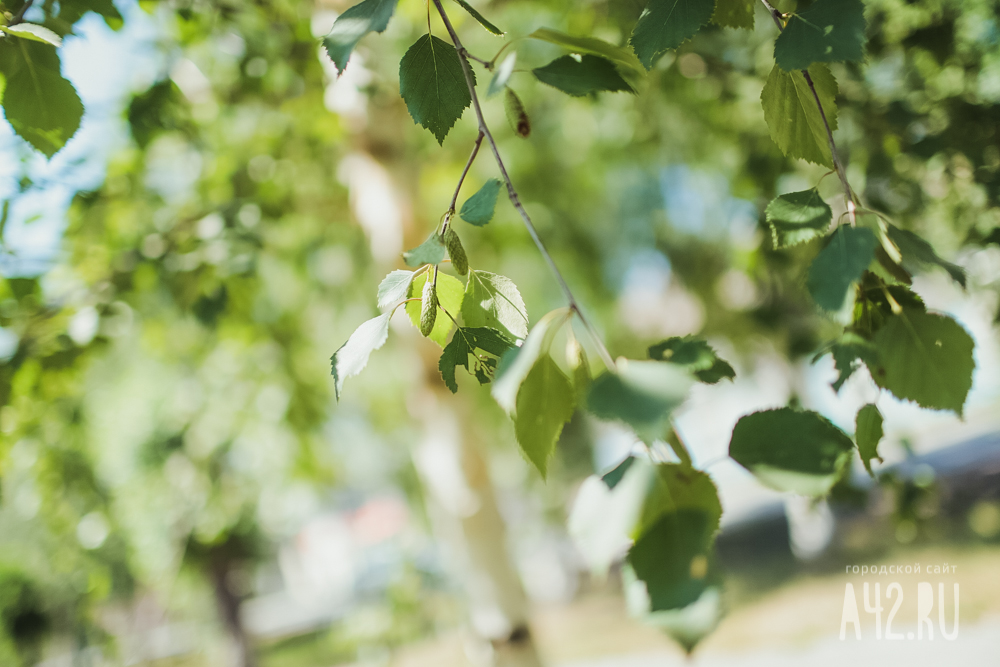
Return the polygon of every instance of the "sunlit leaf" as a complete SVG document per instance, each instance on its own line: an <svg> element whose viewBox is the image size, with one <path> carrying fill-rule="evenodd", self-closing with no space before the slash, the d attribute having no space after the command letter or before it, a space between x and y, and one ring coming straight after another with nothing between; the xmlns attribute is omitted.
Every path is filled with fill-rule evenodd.
<svg viewBox="0 0 1000 667"><path fill-rule="evenodd" d="M516 402L515 433L519 444L526 457L536 466L543 478L546 477L549 461L564 426L574 415L575 399L572 383L548 354L543 354L533 365L520 387Z"/></svg>
<svg viewBox="0 0 1000 667"><path fill-rule="evenodd" d="M486 327L496 329L513 339L522 339L526 337L528 320L525 306L522 298L514 283L507 277L484 271L470 271L462 311L465 324L470 327Z"/></svg>
<svg viewBox="0 0 1000 667"><path fill-rule="evenodd" d="M367 321L357 328L345 344L338 349L331 359L331 372L335 380L335 388L337 399L341 395L344 381L348 378L359 374L367 364L371 353L381 347L387 341L389 320L392 313L386 313Z"/></svg>
<svg viewBox="0 0 1000 667"><path fill-rule="evenodd" d="M437 286L436 290L439 306L453 317L457 317L462 305L465 287L460 280L440 271L437 278ZM446 346L448 342L448 336L454 327L453 320L443 312L439 312L435 320L434 326L428 338L442 347ZM406 293L407 298L420 298L423 292L423 288L427 281L433 279L433 271L427 271L412 280ZM411 301L405 304L406 313L414 325L419 328L421 311L421 301Z"/></svg>
<svg viewBox="0 0 1000 667"><path fill-rule="evenodd" d="M378 290L377 299L378 309L383 310L395 305L405 298L406 298L414 275L414 271L396 270L386 276L380 284Z"/></svg>
<svg viewBox="0 0 1000 667"><path fill-rule="evenodd" d="M770 202L766 209L766 220L771 229L773 245L776 249L788 247L825 235L832 221L832 211L828 204L822 199L815 188L807 191L789 193L781 195Z"/></svg>

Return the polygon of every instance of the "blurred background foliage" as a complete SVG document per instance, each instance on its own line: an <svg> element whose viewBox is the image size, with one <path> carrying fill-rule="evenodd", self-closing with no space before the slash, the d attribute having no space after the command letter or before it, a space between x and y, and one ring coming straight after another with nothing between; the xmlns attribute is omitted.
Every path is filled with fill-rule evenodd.
<svg viewBox="0 0 1000 667"><path fill-rule="evenodd" d="M109 74L78 60L63 67L83 92L103 77L119 77L108 104L89 106L77 143L104 149L48 166L4 129L2 282L0 286L0 663L16 665L68 651L93 662L143 660L155 650L123 639L172 619L187 622L171 648L214 656L210 637L228 633L239 651L254 652L238 612L242 600L279 590L289 544L322 512L377 513L361 532L405 516L389 550L374 535L349 577L356 597L338 623L320 625L261 654L270 665L305 665L384 658L384 650L463 624L461 585L442 559L415 453L428 428L428 396L442 392L434 345L398 318L389 342L335 404L328 357L373 312L376 285L404 250L420 243L446 208L476 131L467 113L441 147L409 118L398 92L398 59L426 27L425 4L403 0L386 34L366 37L339 80L318 42L349 1L148 1L116 3L124 22L104 21L93 13L61 29L78 58L92 52L125 62ZM769 137L758 102L777 30L760 7L754 32L709 28L658 63L638 93L569 99L526 73L560 52L553 46L520 38L543 26L623 44L642 8L642 2L497 1L476 4L516 42L519 70L510 83L524 101L534 128L526 141L506 126L499 97L484 109L515 181L554 257L616 354L635 355L663 336L702 332L748 370L760 355L783 357L793 369L840 330L816 311L804 288L804 271L816 247L773 251L761 211L774 195L818 184L833 203L839 185L820 168L784 158ZM1000 220L1000 24L995 0L868 0L869 53L864 65L833 65L840 87L838 140L852 185L868 202L970 269L970 291L995 298ZM519 458L509 423L487 394L470 386L449 401L485 452L508 519L520 517L519 538L561 530L574 485L603 464L592 424L577 418L568 428L546 485ZM481 230L461 229L472 266L509 275L521 289L532 321L563 303L511 205L502 201L493 224ZM458 10L453 17L470 51L488 59L504 44ZM476 162L467 192L497 174L491 160ZM58 192L70 192L62 209L35 205Z"/></svg>

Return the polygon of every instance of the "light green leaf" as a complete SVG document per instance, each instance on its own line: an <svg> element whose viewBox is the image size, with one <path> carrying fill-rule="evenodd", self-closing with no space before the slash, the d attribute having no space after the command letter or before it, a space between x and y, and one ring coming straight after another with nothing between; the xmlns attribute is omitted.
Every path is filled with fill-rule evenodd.
<svg viewBox="0 0 1000 667"><path fill-rule="evenodd" d="M775 42L774 51L775 62L786 71L803 70L818 62L860 61L864 58L865 30L864 6L861 0L817 0L805 10L791 15L781 33Z"/></svg>
<svg viewBox="0 0 1000 667"><path fill-rule="evenodd" d="M470 271L461 313L468 327L487 327L495 329L514 339L524 339L527 335L527 314L523 300L514 283L507 277L483 271Z"/></svg>
<svg viewBox="0 0 1000 667"><path fill-rule="evenodd" d="M331 358L331 372L335 380L335 391L338 401L341 395L344 381L348 378L359 374L367 364L371 353L381 347L387 341L389 320L392 313L385 313L377 317L367 321L357 328L347 341Z"/></svg>
<svg viewBox="0 0 1000 667"><path fill-rule="evenodd" d="M338 74L343 72L347 65L352 51L360 40L370 32L383 32L387 27L396 7L397 0L365 0L343 12L336 20L330 32L323 41L326 51L338 70Z"/></svg>
<svg viewBox="0 0 1000 667"><path fill-rule="evenodd" d="M515 433L519 444L526 457L536 466L542 477L546 477L548 463L564 426L573 416L575 403L573 387L569 379L548 354L544 354L534 364L517 393L515 425Z"/></svg>
<svg viewBox="0 0 1000 667"><path fill-rule="evenodd" d="M701 27L708 23L714 12L715 0L650 0L635 26L630 41L642 65L648 70L653 66L666 51L676 48L699 31Z"/></svg>
<svg viewBox="0 0 1000 667"><path fill-rule="evenodd" d="M502 182L498 179L494 178L486 181L483 186L464 203L459 214L461 218L467 222L476 226L484 226L492 220Z"/></svg>
<svg viewBox="0 0 1000 667"><path fill-rule="evenodd" d="M501 36L505 33L488 20L478 11L467 2L464 0L454 0L489 32L497 36Z"/></svg>
<svg viewBox="0 0 1000 667"><path fill-rule="evenodd" d="M790 193L778 196L768 204L766 211L766 220L771 229L773 245L777 249L793 246L825 234L832 220L832 211L828 204L822 199L816 189Z"/></svg>
<svg viewBox="0 0 1000 667"><path fill-rule="evenodd" d="M807 286L811 295L819 306L830 311L839 311L844 305L850 286L861 278L862 274L872 261L877 240L871 230L866 228L841 226L837 229L831 237L829 242L814 259L809 271Z"/></svg>
<svg viewBox="0 0 1000 667"><path fill-rule="evenodd" d="M528 37L558 45L574 53L582 55L592 55L602 57L614 63L619 73L629 84L633 89L637 89L639 84L645 76L645 70L634 53L630 49L617 46L596 38L571 35L547 28L542 28L531 33Z"/></svg>
<svg viewBox="0 0 1000 667"><path fill-rule="evenodd" d="M672 337L650 347L649 352L650 359L664 361L685 367L690 371L701 381L708 384L715 384L724 378L731 379L735 378L735 371L729 363L719 357L716 351L705 341L693 336Z"/></svg>
<svg viewBox="0 0 1000 667"><path fill-rule="evenodd" d="M532 70L533 74L541 81L572 96L582 96L603 91L611 92L622 91L634 93L635 91L622 77L612 62L604 58L587 54L580 56L569 55L560 57L546 65Z"/></svg>
<svg viewBox="0 0 1000 667"><path fill-rule="evenodd" d="M84 111L82 103L73 85L60 74L60 59L51 45L24 40L0 40L0 71L7 77L2 102L4 114L16 133L49 158L59 151L77 131Z"/></svg>
<svg viewBox="0 0 1000 667"><path fill-rule="evenodd" d="M9 26L0 26L0 30L6 33L20 38L49 44L56 47L62 46L62 38L57 34L51 30L43 26L30 23L20 23Z"/></svg>
<svg viewBox="0 0 1000 667"><path fill-rule="evenodd" d="M514 342L502 333L493 329L460 327L445 348L439 361L439 369L445 383L453 393L457 392L456 368L461 365L483 385L491 382L496 371L499 359L508 350L514 346Z"/></svg>
<svg viewBox="0 0 1000 667"><path fill-rule="evenodd" d="M435 265L439 264L444 260L446 253L446 249L440 235L435 229L421 245L414 249L403 253L404 262L409 266L416 267L426 264Z"/></svg>
<svg viewBox="0 0 1000 667"><path fill-rule="evenodd" d="M840 478L849 460L854 444L848 436L818 413L783 408L758 412L742 417L733 430L729 450L730 456L760 479L765 484L781 491L789 491L812 496L825 495Z"/></svg>
<svg viewBox="0 0 1000 667"><path fill-rule="evenodd" d="M654 525L663 514L683 510L693 510L704 512L709 520L712 534L717 531L722 513L722 509L716 486L708 475L687 465L670 463L657 465L645 500L641 517L636 529L636 534L640 535L648 528Z"/></svg>
<svg viewBox="0 0 1000 667"><path fill-rule="evenodd" d="M519 389L540 356L548 352L555 331L567 321L571 314L568 308L560 308L547 314L536 323L521 346L512 349L504 355L498 369L491 393L500 406L509 413L514 413Z"/></svg>
<svg viewBox="0 0 1000 667"><path fill-rule="evenodd" d="M587 408L600 419L621 421L632 427L640 438L648 443L662 437L668 422L670 412L684 401L694 379L686 370L677 365L654 361L621 360L615 372L606 372L593 381L587 395Z"/></svg>
<svg viewBox="0 0 1000 667"><path fill-rule="evenodd" d="M898 249L902 257L902 267L911 273L917 273L925 271L934 266L938 266L942 268L957 282L964 288L966 284L966 277L964 269L939 257L928 242L912 232L888 224L888 237Z"/></svg>
<svg viewBox="0 0 1000 667"><path fill-rule="evenodd" d="M465 80L462 66L457 52L452 45L434 36L424 35L415 42L404 55L400 63L400 92L414 121L432 132L441 145L451 128L471 103L471 96Z"/></svg>
<svg viewBox="0 0 1000 667"><path fill-rule="evenodd" d="M407 297L410 285L414 275L414 271L396 270L388 274L379 285L377 298L378 308L381 310L394 306L400 301Z"/></svg>
<svg viewBox="0 0 1000 667"><path fill-rule="evenodd" d="M456 318L461 309L465 287L459 279L439 271L436 289L439 306ZM439 311L433 328L428 338L443 348L448 342L448 336L454 325L452 318ZM420 298L422 294L424 285L428 279L433 279L433 271L429 270L411 280L406 298ZM406 312L414 326L419 328L421 309L421 301L410 301L404 305Z"/></svg>
<svg viewBox="0 0 1000 667"><path fill-rule="evenodd" d="M874 477L871 466L871 459L876 458L882 463L882 458L878 455L877 448L879 443L883 436L883 417L875 404L867 404L860 409L856 417L856 427L855 436L861 459L868 473Z"/></svg>
<svg viewBox="0 0 1000 667"><path fill-rule="evenodd" d="M952 410L961 416L966 398L972 383L972 374L976 364L973 357L974 342L962 326L949 317L904 307L902 314L890 316L874 336L874 344L878 354L877 365L870 366L872 376L877 384L902 399L911 400L926 408Z"/></svg>
<svg viewBox="0 0 1000 667"><path fill-rule="evenodd" d="M711 21L718 25L735 28L752 29L754 25L754 8L756 4L755 0L716 0L716 6Z"/></svg>
<svg viewBox="0 0 1000 667"><path fill-rule="evenodd" d="M516 63L516 52L512 52L497 66L488 88L487 97L491 97L502 91L506 86L514 70Z"/></svg>
<svg viewBox="0 0 1000 667"><path fill-rule="evenodd" d="M765 120L771 137L785 155L834 168L826 130L815 99L801 71L787 72L775 64L763 88L761 98ZM835 100L838 90L836 81L825 64L813 64L808 70L813 81L831 130L837 129L837 112Z"/></svg>

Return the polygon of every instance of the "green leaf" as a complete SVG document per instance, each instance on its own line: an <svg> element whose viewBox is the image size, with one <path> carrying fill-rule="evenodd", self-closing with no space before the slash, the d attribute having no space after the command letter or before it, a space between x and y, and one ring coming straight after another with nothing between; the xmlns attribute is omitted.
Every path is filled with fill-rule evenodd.
<svg viewBox="0 0 1000 667"><path fill-rule="evenodd" d="M716 486L708 475L687 465L669 463L657 465L655 474L649 488L637 528L637 534L641 535L646 529L652 526L665 514L682 510L695 510L705 513L709 520L711 532L716 533L722 513L722 509Z"/></svg>
<svg viewBox="0 0 1000 667"><path fill-rule="evenodd" d="M573 387L569 379L548 354L544 354L534 364L518 391L516 403L515 432L519 444L526 457L536 466L542 477L546 477L548 463L564 426L573 416L575 404Z"/></svg>
<svg viewBox="0 0 1000 667"><path fill-rule="evenodd" d="M464 0L454 0L483 26L489 32L497 36L501 36L505 33L488 20L478 11L467 2Z"/></svg>
<svg viewBox="0 0 1000 667"><path fill-rule="evenodd" d="M792 14L775 43L774 52L775 62L786 71L806 69L816 62L860 61L864 58L865 30L864 6L861 0L817 0L804 11Z"/></svg>
<svg viewBox="0 0 1000 667"><path fill-rule="evenodd" d="M754 25L754 8L756 4L755 0L717 0L715 8L711 21L717 25L735 28L752 29Z"/></svg>
<svg viewBox="0 0 1000 667"><path fill-rule="evenodd" d="M574 389L578 404L584 404L592 381L592 376L585 352L572 333L572 329L570 327L566 350L567 362L572 374Z"/></svg>
<svg viewBox="0 0 1000 667"><path fill-rule="evenodd" d="M601 476L601 480L605 483L609 490L613 490L623 478L625 474L636 461L636 457L628 456L615 467Z"/></svg>
<svg viewBox="0 0 1000 667"><path fill-rule="evenodd" d="M20 38L49 44L56 47L62 46L62 38L57 34L51 30L43 26L30 23L20 23L9 26L0 26L0 30L6 33Z"/></svg>
<svg viewBox="0 0 1000 667"><path fill-rule="evenodd" d="M464 296L464 286L460 280L442 272L438 273L436 290L439 306L456 318L460 312ZM443 348L447 343L449 334L453 327L453 320L443 313L439 312L432 330L428 338ZM406 298L420 298L426 281L433 278L433 272L429 270L411 280ZM421 309L421 301L409 301L404 307L408 316L415 327L419 328Z"/></svg>
<svg viewBox="0 0 1000 667"><path fill-rule="evenodd" d="M934 266L938 266L944 269L957 282L964 288L966 284L966 277L964 269L939 257L928 242L912 232L888 224L888 237L898 249L902 257L902 267L910 273L917 273L925 271Z"/></svg>
<svg viewBox="0 0 1000 667"><path fill-rule="evenodd" d="M859 279L872 261L877 240L871 230L866 228L841 226L837 229L831 237L829 242L814 259L810 268L807 284L810 293L819 306L830 311L838 311L843 307L850 286Z"/></svg>
<svg viewBox="0 0 1000 667"><path fill-rule="evenodd" d="M613 62L619 73L632 88L636 89L645 76L645 70L633 52L629 49L614 45L596 38L571 35L547 28L541 28L528 35L529 38L545 41L562 47L574 53L582 55L592 55L601 57Z"/></svg>
<svg viewBox="0 0 1000 667"><path fill-rule="evenodd" d="M708 23L714 12L715 0L650 0L635 26L630 41L642 65L648 70L653 66L666 51L676 48L699 31L701 27Z"/></svg>
<svg viewBox="0 0 1000 667"><path fill-rule="evenodd" d="M861 366L861 362L869 363L875 358L877 354L873 344L864 338L856 334L848 332L814 357L814 362L828 352L832 355L836 369L840 375L832 384L833 389L838 392L847 379Z"/></svg>
<svg viewBox="0 0 1000 667"><path fill-rule="evenodd" d="M926 408L952 410L960 416L970 387L975 363L973 356L974 342L962 326L949 317L904 307L902 313L889 317L876 334L873 341L878 355L877 364L870 366L874 382L902 399L911 400Z"/></svg>
<svg viewBox="0 0 1000 667"><path fill-rule="evenodd" d="M357 328L347 341L331 358L331 372L335 380L335 391L338 401L341 395L344 381L348 378L359 374L367 364L371 353L381 347L387 341L389 321L391 313L386 313L367 321Z"/></svg>
<svg viewBox="0 0 1000 667"><path fill-rule="evenodd" d="M476 226L483 226L492 221L499 192L502 184L499 179L494 178L488 180L478 191L465 201L459 213L460 217L467 222Z"/></svg>
<svg viewBox="0 0 1000 667"><path fill-rule="evenodd" d="M51 159L78 130L84 110L82 103L72 84L61 75L59 58L52 45L22 40L0 40L0 71L7 77L2 102L5 116L17 134Z"/></svg>
<svg viewBox="0 0 1000 667"><path fill-rule="evenodd" d="M771 228L773 245L777 249L793 246L825 234L832 220L832 211L828 204L822 199L816 189L790 193L778 196L768 204L765 214L767 222Z"/></svg>
<svg viewBox="0 0 1000 667"><path fill-rule="evenodd" d="M731 379L735 378L735 371L729 363L719 357L717 353L705 340L692 336L672 337L650 347L649 354L651 359L668 362L686 367L701 381L708 384L715 384L724 378Z"/></svg>
<svg viewBox="0 0 1000 667"><path fill-rule="evenodd" d="M560 57L546 65L532 70L533 74L541 81L572 96L582 96L602 91L614 92L621 91L634 93L635 91L622 77L613 63L605 58L588 54L580 56L569 55Z"/></svg>
<svg viewBox="0 0 1000 667"><path fill-rule="evenodd" d="M787 72L775 64L763 88L761 98L765 120L771 137L785 155L834 168L826 130L815 99L801 71ZM831 130L837 129L837 112L835 100L838 90L836 81L825 64L813 64L808 70L813 81Z"/></svg>
<svg viewBox="0 0 1000 667"><path fill-rule="evenodd" d="M506 86L514 70L516 63L516 52L512 52L497 66L488 88L487 97L491 97L502 91Z"/></svg>
<svg viewBox="0 0 1000 667"><path fill-rule="evenodd" d="M587 397L587 408L600 419L621 421L632 427L640 438L648 443L662 437L668 422L670 412L683 402L694 379L687 371L677 365L654 361L621 360L615 372L607 372L595 379L591 385Z"/></svg>
<svg viewBox="0 0 1000 667"><path fill-rule="evenodd" d="M60 11L54 22L60 24L56 31L65 34L71 30L73 25L85 14L90 11L94 12L102 17L106 25L113 30L119 30L124 24L123 18L114 5L113 0L64 0L59 3ZM61 26L67 27L64 31Z"/></svg>
<svg viewBox="0 0 1000 667"><path fill-rule="evenodd" d="M343 12L336 20L330 32L323 41L327 53L334 63L339 74L343 72L347 65L351 54L360 39L371 32L383 32L387 27L396 7L397 0L365 0Z"/></svg>
<svg viewBox="0 0 1000 667"><path fill-rule="evenodd" d="M414 121L432 132L441 145L451 128L471 103L471 97L457 51L452 45L434 36L424 35L415 42L404 55L400 63L400 92ZM475 84L474 73L469 70Z"/></svg>
<svg viewBox="0 0 1000 667"><path fill-rule="evenodd" d="M883 417L875 404L867 404L860 409L856 417L856 427L855 436L861 459L868 473L874 477L871 466L871 459L876 458L882 463L882 458L878 455L877 448L879 443L883 436Z"/></svg>
<svg viewBox="0 0 1000 667"><path fill-rule="evenodd" d="M781 491L791 491L805 495L818 496L826 494L840 478L849 460L854 444L848 436L818 413L782 408L758 412L742 417L734 427L729 449L730 456L760 479L763 483Z"/></svg>
<svg viewBox="0 0 1000 667"><path fill-rule="evenodd" d="M711 567L711 549L716 523L707 512L689 509L662 514L656 523L646 529L629 551L627 559L637 578L645 583L650 603L649 608L651 612L684 608L698 600L706 589L717 578Z"/></svg>
<svg viewBox="0 0 1000 667"><path fill-rule="evenodd" d="M483 385L491 382L496 370L499 358L509 349L514 347L514 342L502 333L493 329L459 327L451 341L445 348L439 361L439 369L445 383L453 393L457 392L456 368L461 365Z"/></svg>
<svg viewBox="0 0 1000 667"><path fill-rule="evenodd" d="M377 298L378 308L381 310L394 306L400 301L407 297L410 285L413 279L414 271L396 270L388 274L379 285Z"/></svg>
<svg viewBox="0 0 1000 667"><path fill-rule="evenodd" d="M569 308L561 308L550 312L540 319L532 329L521 346L509 350L501 360L491 392L494 398L503 409L509 413L514 413L519 389L530 371L542 355L547 353L556 330L566 322L571 314Z"/></svg>
<svg viewBox="0 0 1000 667"><path fill-rule="evenodd" d="M435 229L421 245L414 249L403 253L404 263L409 266L416 267L426 264L435 265L439 264L444 260L446 253L446 248L439 234Z"/></svg>
<svg viewBox="0 0 1000 667"><path fill-rule="evenodd" d="M483 271L470 271L461 313L468 327L487 327L499 330L508 337L515 339L524 339L527 335L527 314L523 300L514 283L507 277Z"/></svg>

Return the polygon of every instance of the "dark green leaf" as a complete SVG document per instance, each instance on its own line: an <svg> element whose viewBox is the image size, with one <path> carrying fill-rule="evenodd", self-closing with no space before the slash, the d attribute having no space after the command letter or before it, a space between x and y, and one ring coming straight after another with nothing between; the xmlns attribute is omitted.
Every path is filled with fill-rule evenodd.
<svg viewBox="0 0 1000 667"><path fill-rule="evenodd" d="M602 57L614 63L619 73L629 84L633 89L637 89L639 83L645 76L645 70L635 55L630 49L617 46L596 38L571 35L547 28L542 28L531 33L528 37L558 45L574 53L582 55L587 54Z"/></svg>
<svg viewBox="0 0 1000 667"><path fill-rule="evenodd" d="M806 69L814 63L821 62L860 61L864 58L865 30L864 6L861 0L817 0L801 13L792 14L775 43L774 56L777 64L787 71Z"/></svg>
<svg viewBox="0 0 1000 667"><path fill-rule="evenodd" d="M871 368L872 376L876 383L900 398L914 401L922 407L951 410L961 415L968 392L971 387L975 362L973 356L974 342L962 326L949 317L904 307L902 314L890 316L875 335L874 343L878 356L877 364Z"/></svg>
<svg viewBox="0 0 1000 667"><path fill-rule="evenodd" d="M640 438L647 442L651 442L663 436L671 411L683 402L694 379L687 371L677 365L653 361L628 361L621 362L616 372L607 372L593 380L587 396L587 408L600 419L621 421L632 427Z"/></svg>
<svg viewBox="0 0 1000 667"><path fill-rule="evenodd" d="M646 584L651 612L683 608L695 602L716 577L711 568L711 548L715 527L712 518L706 512L690 509L683 509L679 511L665 513L638 538L626 557L637 577Z"/></svg>
<svg viewBox="0 0 1000 667"><path fill-rule="evenodd" d="M876 457L881 463L882 459L878 454L877 449L879 442L883 436L883 417L875 404L867 404L860 409L856 417L856 427L855 436L861 460L869 474L873 476L871 465L871 460Z"/></svg>
<svg viewBox="0 0 1000 667"><path fill-rule="evenodd" d="M754 8L757 3L753 0L717 0L715 9L711 21L718 25L735 28L752 29L754 25Z"/></svg>
<svg viewBox="0 0 1000 667"><path fill-rule="evenodd" d="M426 264L436 265L441 263L444 259L446 254L446 249L440 235L437 231L433 231L421 245L414 249L403 253L404 262L409 266L416 267Z"/></svg>
<svg viewBox="0 0 1000 667"><path fill-rule="evenodd" d="M834 168L825 126L814 96L801 71L787 72L775 64L763 88L761 98L765 120L771 137L785 155ZM836 81L826 65L814 64L808 70L813 81L831 130L837 129L837 112L835 100L838 90Z"/></svg>
<svg viewBox="0 0 1000 667"><path fill-rule="evenodd" d="M465 80L462 66L457 52L452 45L434 36L424 35L411 46L400 62L400 92L414 121L432 132L441 145L451 128L471 103L471 96Z"/></svg>
<svg viewBox="0 0 1000 667"><path fill-rule="evenodd" d="M454 317L458 317L464 297L464 291L465 287L460 280L442 272L438 274L436 290L439 306ZM448 343L448 336L454 325L452 318L439 311L436 317L434 326L428 338L443 347ZM428 270L412 280L407 293L407 298L421 298L426 281L433 278L433 270ZM422 303L418 301L408 301L404 308L414 326L419 328Z"/></svg>
<svg viewBox="0 0 1000 667"><path fill-rule="evenodd" d="M864 338L853 333L845 333L841 338L835 341L826 349L820 352L812 361L817 360L827 352L831 353L834 361L835 367L839 374L837 380L831 384L833 389L838 392L847 379L861 366L862 362L869 363L876 358L876 352L873 344Z"/></svg>
<svg viewBox="0 0 1000 667"><path fill-rule="evenodd" d="M574 56L568 55L559 58L542 67L532 70L533 74L541 81L573 96L581 96L602 91L613 92L617 91L636 92L622 77L612 62L602 57L591 55Z"/></svg>
<svg viewBox="0 0 1000 667"><path fill-rule="evenodd" d="M113 0L64 0L59 3L60 11L55 21L57 32L67 33L82 16L89 11L94 12L102 17L108 27L114 30L119 30L124 24L123 18L114 5Z"/></svg>
<svg viewBox="0 0 1000 667"><path fill-rule="evenodd" d="M454 0L483 26L489 32L497 36L501 36L505 33L488 20L478 11L467 2L464 0Z"/></svg>
<svg viewBox="0 0 1000 667"><path fill-rule="evenodd" d="M830 311L836 311L843 307L850 286L861 278L862 274L872 261L877 240L871 230L866 228L842 226L835 231L826 247L822 249L813 262L810 268L807 284L810 293L819 306Z"/></svg>
<svg viewBox="0 0 1000 667"><path fill-rule="evenodd" d="M601 478L609 489L614 489L624 476L630 467L635 463L636 459L632 456L628 456L614 468L604 474Z"/></svg>
<svg viewBox="0 0 1000 667"><path fill-rule="evenodd" d="M502 184L499 179L494 178L488 180L478 191L465 201L459 213L460 217L467 222L476 226L483 226L489 223L493 217L498 196Z"/></svg>
<svg viewBox="0 0 1000 667"><path fill-rule="evenodd" d="M360 373L368 363L371 352L380 348L387 341L389 320L392 313L386 313L367 321L357 328L347 341L331 358L331 372L335 380L335 391L337 399L339 400L345 380Z"/></svg>
<svg viewBox="0 0 1000 667"><path fill-rule="evenodd" d="M547 353L535 362L518 391L516 404L515 432L519 444L526 457L536 466L542 477L546 477L548 463L564 426L573 416L575 403L573 387L569 379Z"/></svg>
<svg viewBox="0 0 1000 667"><path fill-rule="evenodd" d="M472 327L487 327L496 329L513 339L524 339L527 335L527 324L528 320L524 303L514 283L507 277L483 271L471 271L466 288L466 294L462 306L462 315L467 326Z"/></svg>
<svg viewBox="0 0 1000 667"><path fill-rule="evenodd" d="M648 70L667 51L675 48L694 35L711 19L715 8L715 0L650 0L635 26L630 41L642 65Z"/></svg>
<svg viewBox="0 0 1000 667"><path fill-rule="evenodd" d="M782 491L791 491L805 495L817 496L826 494L842 475L854 446L852 439L818 413L782 408L753 413L740 419L733 431L729 449L730 456L750 471L767 485Z"/></svg>
<svg viewBox="0 0 1000 667"><path fill-rule="evenodd" d="M771 229L773 245L777 249L793 246L825 234L832 220L832 211L828 204L822 199L816 189L781 195L770 202L766 210L766 219Z"/></svg>
<svg viewBox="0 0 1000 667"><path fill-rule="evenodd" d="M384 32L396 8L397 0L365 0L343 12L337 19L323 43L329 56L334 63L339 73L343 72L347 65L352 51L360 40L370 32Z"/></svg>
<svg viewBox="0 0 1000 667"><path fill-rule="evenodd" d="M951 277L963 287L966 287L966 277L964 269L939 257L929 243L922 238L912 232L888 225L888 235L893 244L898 248L902 257L902 267L911 273L918 273L926 270L934 266L938 266L945 269Z"/></svg>
<svg viewBox="0 0 1000 667"><path fill-rule="evenodd" d="M445 383L452 392L457 392L456 367L462 366L482 384L487 384L492 380L500 357L509 349L514 347L514 342L502 333L493 329L460 327L445 348L439 361L439 368Z"/></svg>
<svg viewBox="0 0 1000 667"><path fill-rule="evenodd" d="M710 384L714 384L724 378L731 379L735 378L735 371L729 363L719 357L716 351L705 341L693 336L672 337L650 347L649 354L651 359L668 362L686 367L701 381Z"/></svg>

